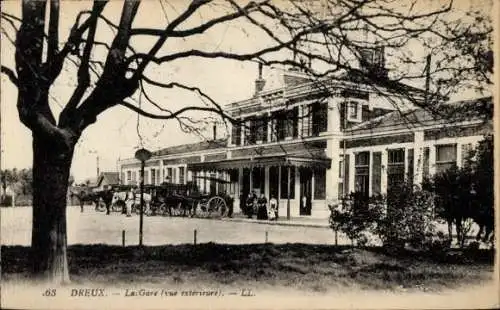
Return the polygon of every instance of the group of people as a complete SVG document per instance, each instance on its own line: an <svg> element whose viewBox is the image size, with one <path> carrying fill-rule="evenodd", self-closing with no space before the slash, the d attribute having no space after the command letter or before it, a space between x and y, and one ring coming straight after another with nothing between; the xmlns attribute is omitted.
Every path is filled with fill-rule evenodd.
<svg viewBox="0 0 500 310"><path fill-rule="evenodd" d="M276 220L278 215L277 203L275 199L271 199L269 206L268 205L268 201L264 194L265 193L261 193L259 198L253 190L246 198L242 197L245 202L242 206L242 210L245 215L249 218L253 218L255 213L257 220Z"/></svg>

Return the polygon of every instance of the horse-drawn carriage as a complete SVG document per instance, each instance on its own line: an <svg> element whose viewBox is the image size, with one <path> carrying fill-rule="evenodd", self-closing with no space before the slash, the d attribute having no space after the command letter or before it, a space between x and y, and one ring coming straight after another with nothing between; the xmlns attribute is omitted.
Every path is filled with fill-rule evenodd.
<svg viewBox="0 0 500 310"><path fill-rule="evenodd" d="M158 185L144 185L144 190L143 194L144 202L144 215L149 216L159 215L166 216L216 217L231 216L232 210L233 198L226 194L226 190L225 185L230 182L220 179L199 177L219 184L219 193L201 193L194 182L188 182L187 184L165 183ZM112 192L112 198L110 202L110 207L111 211L120 212L125 212L126 203L130 199L130 193L133 193L132 213L140 214L140 194L136 185L117 185L108 190ZM103 204L103 206L98 208L99 211L104 211L107 204Z"/></svg>
<svg viewBox="0 0 500 310"><path fill-rule="evenodd" d="M148 211L145 215L157 215L203 217L223 217L231 214L233 199L226 193L224 184L229 183L223 179L208 178L204 178L220 184L220 189L218 194L212 193L202 193L194 182L189 182L186 184L164 183L158 186L147 185L144 192L148 192L152 198Z"/></svg>

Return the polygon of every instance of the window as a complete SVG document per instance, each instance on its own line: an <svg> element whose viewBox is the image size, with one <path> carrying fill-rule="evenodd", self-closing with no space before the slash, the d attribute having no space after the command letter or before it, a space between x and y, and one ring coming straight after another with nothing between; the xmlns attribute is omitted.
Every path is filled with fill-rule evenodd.
<svg viewBox="0 0 500 310"><path fill-rule="evenodd" d="M313 122L312 113L313 109L312 105L308 105L306 106L301 106L302 112L302 116L301 120L302 128L301 136L305 137L312 136L313 134L312 130Z"/></svg>
<svg viewBox="0 0 500 310"><path fill-rule="evenodd" d="M279 187L278 189L279 183L279 167L273 166L269 168L269 191L270 199L273 198L277 199L278 197L278 193Z"/></svg>
<svg viewBox="0 0 500 310"><path fill-rule="evenodd" d="M387 170L388 186L388 190L403 183L405 178L405 149L393 149L388 151L388 166Z"/></svg>
<svg viewBox="0 0 500 310"><path fill-rule="evenodd" d="M284 121L285 125L284 124L285 137L297 137L298 133L298 107L296 107L286 113L286 117Z"/></svg>
<svg viewBox="0 0 500 310"><path fill-rule="evenodd" d="M167 172L166 176L167 182L172 183L173 183L172 174L172 168L167 168Z"/></svg>
<svg viewBox="0 0 500 310"><path fill-rule="evenodd" d="M172 169L172 183L177 183L177 180L176 175L177 169L173 168L175 169Z"/></svg>
<svg viewBox="0 0 500 310"><path fill-rule="evenodd" d="M407 162L407 173L408 181L412 184L413 184L414 174L414 150L412 149L408 149Z"/></svg>
<svg viewBox="0 0 500 310"><path fill-rule="evenodd" d="M355 155L355 191L363 194L367 197L369 194L369 170L370 152L360 152Z"/></svg>
<svg viewBox="0 0 500 310"><path fill-rule="evenodd" d="M131 171L127 171L127 181L131 181Z"/></svg>
<svg viewBox="0 0 500 310"><path fill-rule="evenodd" d="M423 178L426 179L429 177L429 165L430 151L429 147L425 147L424 149L423 158Z"/></svg>
<svg viewBox="0 0 500 310"><path fill-rule="evenodd" d="M349 102L348 105L348 118L351 119L357 119L358 117L358 111L357 102Z"/></svg>
<svg viewBox="0 0 500 310"><path fill-rule="evenodd" d="M257 133L257 121L255 118L251 118L249 122L249 130L246 131L246 136L245 142L246 140L246 145L251 145L256 143Z"/></svg>
<svg viewBox="0 0 500 310"><path fill-rule="evenodd" d="M326 169L318 169L314 171L314 199L325 199L326 195Z"/></svg>
<svg viewBox="0 0 500 310"><path fill-rule="evenodd" d="M179 167L179 182L180 184L184 184L185 182L185 168L183 167Z"/></svg>
<svg viewBox="0 0 500 310"><path fill-rule="evenodd" d="M352 122L356 122L358 123L362 121L362 103L357 101L348 101L347 104L347 121Z"/></svg>
<svg viewBox="0 0 500 310"><path fill-rule="evenodd" d="M349 186L349 174L350 176L349 170L349 166L350 158L349 154L344 155L346 156L342 155L340 158L339 167L339 173L338 194L338 198L341 199L347 195L348 195L350 191Z"/></svg>
<svg viewBox="0 0 500 310"><path fill-rule="evenodd" d="M132 174L132 181L135 182L136 182L137 178L136 173L136 171L133 171Z"/></svg>
<svg viewBox="0 0 500 310"><path fill-rule="evenodd" d="M144 170L143 180L145 184L149 184L149 180L148 175L149 177L148 172L148 170Z"/></svg>
<svg viewBox="0 0 500 310"><path fill-rule="evenodd" d="M270 142L274 142L278 141L278 121L276 118L276 114L272 114L270 121Z"/></svg>
<svg viewBox="0 0 500 310"><path fill-rule="evenodd" d="M301 107L302 109L302 115L301 119L302 129L301 135L305 137L310 136L315 136L319 135L319 133L327 131L327 103L313 103L313 104Z"/></svg>
<svg viewBox="0 0 500 310"><path fill-rule="evenodd" d="M372 195L376 195L381 194L381 171L382 157L382 153L380 152L374 152L372 156L373 157L372 166Z"/></svg>
<svg viewBox="0 0 500 310"><path fill-rule="evenodd" d="M281 167L281 195L280 199L287 199L288 197L288 167ZM290 171L290 199L294 199L295 187L295 168L293 167L289 167Z"/></svg>
<svg viewBox="0 0 500 310"><path fill-rule="evenodd" d="M125 173L123 172L122 171L121 176L120 184L124 184L122 183L124 182L126 178L125 177Z"/></svg>
<svg viewBox="0 0 500 310"><path fill-rule="evenodd" d="M314 105L314 108L312 112L313 134L314 135L318 135L319 133L327 131L328 119L328 105L327 101L322 103L318 103Z"/></svg>
<svg viewBox="0 0 500 310"><path fill-rule="evenodd" d="M241 124L237 123L239 124L233 124L232 126L232 130L231 143L234 145L241 145Z"/></svg>
<svg viewBox="0 0 500 310"><path fill-rule="evenodd" d="M256 120L256 141L267 142L267 121L265 117L263 117Z"/></svg>
<svg viewBox="0 0 500 310"><path fill-rule="evenodd" d="M152 184L156 184L156 171L155 169L151 169L151 178L150 183Z"/></svg>
<svg viewBox="0 0 500 310"><path fill-rule="evenodd" d="M438 173L443 172L447 170L456 165L457 161L457 144L448 144L446 145L436 145L436 172Z"/></svg>
<svg viewBox="0 0 500 310"><path fill-rule="evenodd" d="M265 187L264 168L262 167L256 167L252 169L252 188L257 191L259 196L261 194L259 193L264 193Z"/></svg>

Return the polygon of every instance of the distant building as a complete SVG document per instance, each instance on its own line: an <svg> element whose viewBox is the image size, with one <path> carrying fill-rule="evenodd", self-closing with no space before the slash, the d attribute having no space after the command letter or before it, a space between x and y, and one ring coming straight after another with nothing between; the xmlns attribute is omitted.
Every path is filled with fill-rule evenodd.
<svg viewBox="0 0 500 310"><path fill-rule="evenodd" d="M256 83L255 95L247 100L226 105L226 112L241 122L242 126L233 126L229 138L166 148L154 153L152 158L146 162L145 184L158 184L164 181L179 183L194 181L202 191L215 193L220 190L217 183L197 176L217 177L229 181L230 185L227 189L236 200L234 209L237 213L239 197L253 191L278 200L280 217L286 216L288 203L291 217L308 216L325 218L329 215L328 202L335 201L352 191L360 191L368 195L387 192L388 188L410 176L418 184L426 176L455 165L461 166L467 152L487 133L492 133L492 123L484 121L484 117L458 115L450 119L437 118L422 109L413 108L399 92L410 91L422 95L421 91L399 83L393 83L392 87L375 91L364 84L362 79L353 75L345 75L334 80L312 81L298 72L284 72L281 76L281 86L268 90L264 88L266 83L260 73ZM124 184L138 184L140 164L135 158L119 161L119 170ZM491 97L453 104L459 105L491 104Z"/></svg>
<svg viewBox="0 0 500 310"><path fill-rule="evenodd" d="M106 190L111 188L111 186L118 185L120 184L119 176L119 172L101 172L98 179L96 183L93 187L93 191L99 191Z"/></svg>

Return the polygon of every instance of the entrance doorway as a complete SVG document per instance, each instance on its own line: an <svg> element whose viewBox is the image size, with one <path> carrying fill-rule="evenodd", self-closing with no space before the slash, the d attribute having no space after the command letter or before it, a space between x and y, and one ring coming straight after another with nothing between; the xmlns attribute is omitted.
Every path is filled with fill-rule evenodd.
<svg viewBox="0 0 500 310"><path fill-rule="evenodd" d="M300 215L304 215L306 216L311 215L312 203L312 178L313 174L311 169L307 168L301 168L299 174L300 172Z"/></svg>

